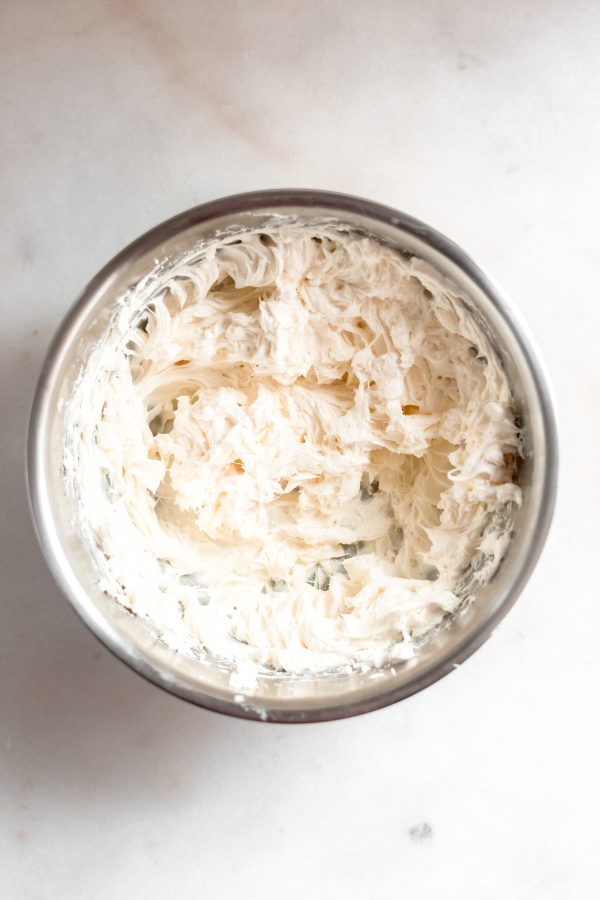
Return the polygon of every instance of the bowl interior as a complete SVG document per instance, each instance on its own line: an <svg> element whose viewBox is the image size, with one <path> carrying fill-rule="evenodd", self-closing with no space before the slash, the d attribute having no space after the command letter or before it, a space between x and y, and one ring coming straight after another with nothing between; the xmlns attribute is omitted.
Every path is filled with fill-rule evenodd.
<svg viewBox="0 0 600 900"><path fill-rule="evenodd" d="M83 619L110 649L148 678L176 694L204 706L241 716L280 721L312 721L356 714L404 698L444 675L470 655L487 637L521 591L539 555L552 514L556 473L556 443L554 420L544 375L522 322L487 277L458 247L421 223L393 210L352 197L314 192L282 191L242 195L193 209L157 227L122 252L93 279L61 326L44 366L32 412L29 443L29 475L31 502L40 540L57 581ZM518 474L524 498L515 523L515 535L493 580L478 592L477 601L436 633L413 660L364 674L303 676L274 674L259 678L256 688L243 696L229 685L229 668L202 653L198 658L178 654L165 645L158 634L99 590L93 564L79 535L74 501L65 490L62 463L66 406L83 363L108 323L116 299L154 268L156 261L175 259L199 243L226 229L261 226L275 214L310 220L326 216L373 234L396 248L426 260L451 282L484 323L506 369L523 429L525 457Z"/></svg>

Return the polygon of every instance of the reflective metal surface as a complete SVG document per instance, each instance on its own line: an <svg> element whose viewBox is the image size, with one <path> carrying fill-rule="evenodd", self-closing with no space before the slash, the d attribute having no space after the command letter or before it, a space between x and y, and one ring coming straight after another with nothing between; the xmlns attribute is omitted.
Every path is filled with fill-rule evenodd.
<svg viewBox="0 0 600 900"><path fill-rule="evenodd" d="M426 225L393 209L352 196L316 191L278 190L237 195L191 209L152 229L116 256L89 284L63 322L51 346L40 377L31 416L28 446L28 473L31 504L39 540L57 582L87 625L117 656L159 686L198 705L229 714L268 721L291 722L320 721L359 714L401 700L441 678L473 653L487 638L518 597L534 567L544 543L554 508L557 472L557 439L554 413L545 372L523 322L497 286L459 247ZM144 624L98 590L92 563L77 533L73 500L65 493L62 466L65 406L86 357L106 325L115 299L153 268L155 261L173 258L218 231L235 226L258 226L274 213L309 219L325 215L376 235L393 246L427 260L452 281L471 306L484 318L508 373L523 429L526 457L518 472L524 500L515 525L515 536L494 579L477 595L477 601L439 632L424 646L416 659L367 674L300 677L278 674L261 677L255 692L241 699L229 685L229 670L205 655L198 659L184 657L165 646Z"/></svg>

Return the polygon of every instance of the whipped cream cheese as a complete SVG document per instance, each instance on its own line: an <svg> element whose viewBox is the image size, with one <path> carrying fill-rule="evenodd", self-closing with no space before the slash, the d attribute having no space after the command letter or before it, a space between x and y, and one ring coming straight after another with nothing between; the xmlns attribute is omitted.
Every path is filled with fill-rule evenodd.
<svg viewBox="0 0 600 900"><path fill-rule="evenodd" d="M87 362L69 405L65 459L68 482L79 501L81 528L94 556L102 588L137 615L147 618L171 647L188 652L199 648L236 665L249 683L261 666L297 673L343 666L366 668L411 657L423 636L463 604L492 576L505 550L520 491L513 478L520 445L509 384L490 339L453 287L427 264L333 223L309 225L284 221L214 241L151 276L122 298L103 338Z"/></svg>

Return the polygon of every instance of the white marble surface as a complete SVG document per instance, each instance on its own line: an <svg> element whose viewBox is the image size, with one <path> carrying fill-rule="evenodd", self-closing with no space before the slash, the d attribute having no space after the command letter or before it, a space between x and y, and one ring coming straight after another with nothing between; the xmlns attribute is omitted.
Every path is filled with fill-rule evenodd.
<svg viewBox="0 0 600 900"><path fill-rule="evenodd" d="M358 2L57 2L6 0L0 32L1 171L0 474L0 896L5 900L28 898L285 898L587 900L599 897L600 601L598 578L600 331L598 214L600 207L600 19L597 3L578 0ZM59 594L41 558L30 525L24 485L24 434L31 393L49 337L81 287L126 241L187 206L236 191L273 186L312 186L361 194L413 213L455 238L509 290L536 334L554 378L561 419L562 467L558 512L547 550L525 593L492 640L456 673L407 702L356 720L296 728L234 721L197 709L158 691L115 660L86 630Z"/></svg>

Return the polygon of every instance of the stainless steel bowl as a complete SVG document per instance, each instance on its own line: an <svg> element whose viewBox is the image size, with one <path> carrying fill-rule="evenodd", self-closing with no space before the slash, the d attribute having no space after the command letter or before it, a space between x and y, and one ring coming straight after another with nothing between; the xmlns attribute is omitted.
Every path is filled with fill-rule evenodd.
<svg viewBox="0 0 600 900"><path fill-rule="evenodd" d="M396 210L360 198L328 192L297 190L276 190L237 195L193 208L154 228L124 249L91 281L64 320L50 348L40 378L32 410L28 443L28 474L31 504L39 539L55 579L87 625L121 659L156 684L189 701L217 711L243 717L280 722L304 722L334 719L363 713L404 699L449 673L484 642L518 597L533 569L544 544L554 508L557 473L557 437L555 419L546 374L523 321L497 286L459 247L428 226ZM428 261L450 279L486 321L509 377L522 423L526 456L518 474L524 498L515 526L515 536L494 579L478 593L477 601L425 644L416 659L368 674L298 677L275 673L260 679L255 693L241 698L229 685L228 670L207 656L197 660L175 653L153 635L144 622L104 595L98 587L92 562L77 532L75 503L65 491L62 464L66 404L83 363L108 322L115 299L153 268L156 260L173 259L195 244L226 228L260 225L275 213L310 219L329 215L355 228L375 234L390 245Z"/></svg>

